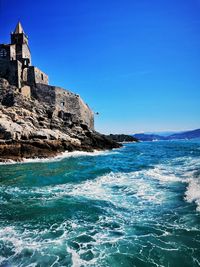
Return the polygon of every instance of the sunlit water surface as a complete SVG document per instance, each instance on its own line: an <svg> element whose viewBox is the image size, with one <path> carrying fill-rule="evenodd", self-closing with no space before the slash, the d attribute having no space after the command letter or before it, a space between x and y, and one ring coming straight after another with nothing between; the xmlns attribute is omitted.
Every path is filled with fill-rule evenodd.
<svg viewBox="0 0 200 267"><path fill-rule="evenodd" d="M24 267L93 266L131 267L136 266L167 266L182 267L200 266L200 141L175 141L147 142L135 144L127 144L121 149L108 152L90 153L73 153L64 158L40 162L29 162L17 164L0 165L0 267L12 267L17 266Z"/></svg>

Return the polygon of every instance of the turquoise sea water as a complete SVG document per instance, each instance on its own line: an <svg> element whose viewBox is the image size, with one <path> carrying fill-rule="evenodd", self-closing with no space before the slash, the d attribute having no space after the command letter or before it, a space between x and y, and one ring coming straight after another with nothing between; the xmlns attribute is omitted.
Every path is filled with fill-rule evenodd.
<svg viewBox="0 0 200 267"><path fill-rule="evenodd" d="M37 267L80 266L110 266L114 267L151 266L167 266L182 267L200 266L200 141L175 141L147 142L135 144L127 144L123 148L108 152L101 152L92 154L82 153L71 153L68 157L42 162L29 162L21 164L0 165L0 267L27 266Z"/></svg>

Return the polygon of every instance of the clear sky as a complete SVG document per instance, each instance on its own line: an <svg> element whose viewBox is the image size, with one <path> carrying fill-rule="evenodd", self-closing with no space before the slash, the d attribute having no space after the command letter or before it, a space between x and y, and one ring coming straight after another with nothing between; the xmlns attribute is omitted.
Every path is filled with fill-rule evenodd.
<svg viewBox="0 0 200 267"><path fill-rule="evenodd" d="M80 95L90 106L95 112L99 112L95 119L96 130L106 133L130 133L144 131L186 130L189 129L200 128L200 0L56 0L0 0L0 43L9 43L9 33L14 29L19 18L29 38L29 42L32 54L33 63L49 75L50 79L50 84L62 86Z"/></svg>

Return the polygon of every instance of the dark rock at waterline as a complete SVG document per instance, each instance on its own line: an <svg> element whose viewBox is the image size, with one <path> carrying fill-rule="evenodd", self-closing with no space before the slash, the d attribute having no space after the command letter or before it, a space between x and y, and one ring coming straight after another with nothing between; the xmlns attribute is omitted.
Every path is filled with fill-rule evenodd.
<svg viewBox="0 0 200 267"><path fill-rule="evenodd" d="M132 136L123 134L111 134L107 136L108 138L116 142L138 142L140 141L136 138Z"/></svg>

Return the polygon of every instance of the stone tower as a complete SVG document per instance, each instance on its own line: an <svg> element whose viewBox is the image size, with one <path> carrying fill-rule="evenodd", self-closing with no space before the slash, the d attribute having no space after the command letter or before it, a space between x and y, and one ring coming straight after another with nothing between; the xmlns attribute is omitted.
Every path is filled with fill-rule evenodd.
<svg viewBox="0 0 200 267"><path fill-rule="evenodd" d="M17 86L18 88L22 88L24 86L32 86L38 83L43 84L48 84L48 76L37 67L31 65L31 55L28 43L28 37L25 33L20 22L18 22L15 29L11 34L11 44L0 44L0 77L8 80L10 84Z"/></svg>
<svg viewBox="0 0 200 267"><path fill-rule="evenodd" d="M16 51L16 60L19 60L22 64L24 66L22 67L31 65L31 55L30 50L28 44L28 37L24 32L24 31L20 22L19 21L13 33L11 33L11 45L15 45Z"/></svg>

